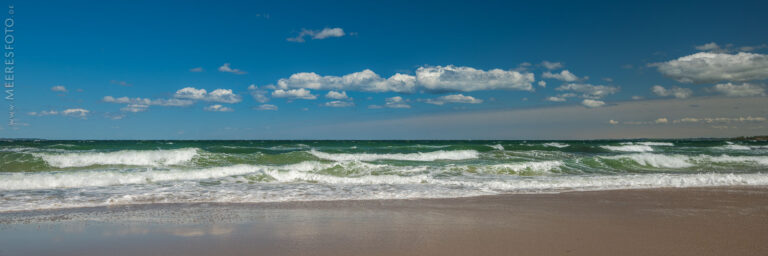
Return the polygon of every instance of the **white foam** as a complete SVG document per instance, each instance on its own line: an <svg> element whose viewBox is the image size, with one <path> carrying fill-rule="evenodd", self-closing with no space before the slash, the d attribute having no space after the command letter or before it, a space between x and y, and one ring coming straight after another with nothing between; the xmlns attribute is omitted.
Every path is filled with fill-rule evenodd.
<svg viewBox="0 0 768 256"><path fill-rule="evenodd" d="M562 148L569 147L569 145L567 144L560 143L554 142L550 142L552 143L547 143L543 144L544 146L551 147Z"/></svg>
<svg viewBox="0 0 768 256"><path fill-rule="evenodd" d="M360 161L391 160L420 161L451 160L456 160L475 159L479 157L479 153L477 151L473 150L435 151L431 152L382 154L364 153L326 153L312 149L309 153L319 158L336 161Z"/></svg>
<svg viewBox="0 0 768 256"><path fill-rule="evenodd" d="M668 155L645 153L641 153L639 154L631 154L612 156L603 156L600 158L613 159L629 159L641 165L650 166L658 168L685 168L694 166L694 164L688 161L692 160L688 156L680 155Z"/></svg>
<svg viewBox="0 0 768 256"><path fill-rule="evenodd" d="M397 199L458 197L511 193L548 193L570 191L585 191L622 189L699 187L722 186L768 186L768 174L719 174L715 173L693 174L656 174L610 175L554 176L544 176L508 179L447 179L427 175L401 176L394 175L368 176L358 178L329 176L295 171L282 172L268 171L278 179L278 183L233 183L211 189L203 187L196 183L182 183L172 186L158 186L126 187L119 189L63 190L63 196L52 197L42 194L12 191L5 193L6 200L0 201L0 212L20 210L48 209L129 204L210 202L243 203L330 200Z"/></svg>
<svg viewBox="0 0 768 256"><path fill-rule="evenodd" d="M500 144L495 144L497 145L488 145L488 146L497 150L498 150L502 151L506 149Z"/></svg>
<svg viewBox="0 0 768 256"><path fill-rule="evenodd" d="M74 167L83 167L97 165L118 165L141 166L162 166L182 164L191 160L198 154L198 149L194 148L182 148L184 149L162 150L126 150L111 152L89 152L67 153L34 153L34 155L41 158L49 165L53 167L63 168Z"/></svg>
<svg viewBox="0 0 768 256"><path fill-rule="evenodd" d="M674 144L670 142L639 142L635 144L650 146L674 146Z"/></svg>
<svg viewBox="0 0 768 256"><path fill-rule="evenodd" d="M647 145L624 145L622 146L599 146L602 148L613 151L626 152L650 152L654 151L652 147Z"/></svg>
<svg viewBox="0 0 768 256"><path fill-rule="evenodd" d="M768 156L731 156L727 155L715 156L705 156L703 155L698 157L700 159L706 161L716 162L723 163L752 163L762 165L768 165Z"/></svg>
<svg viewBox="0 0 768 256"><path fill-rule="evenodd" d="M56 189L61 188L72 188L89 187L108 186L132 184L145 184L157 182L185 180L196 180L216 178L252 173L261 170L259 166L243 165L234 165L236 166L205 168L207 169L185 170L174 169L172 170L160 170L148 169L143 171L135 170L122 171L118 170L102 171L83 171L61 172L31 173L22 173L4 174L0 180L0 190Z"/></svg>
<svg viewBox="0 0 768 256"><path fill-rule="evenodd" d="M612 156L601 156L601 158L610 159L629 159L641 165L650 166L658 168L686 168L695 166L697 164L709 162L710 163L736 163L747 164L768 165L768 156L736 156L722 155L718 156L700 155L696 156L674 155L668 155L648 153L638 153L636 154L628 154Z"/></svg>

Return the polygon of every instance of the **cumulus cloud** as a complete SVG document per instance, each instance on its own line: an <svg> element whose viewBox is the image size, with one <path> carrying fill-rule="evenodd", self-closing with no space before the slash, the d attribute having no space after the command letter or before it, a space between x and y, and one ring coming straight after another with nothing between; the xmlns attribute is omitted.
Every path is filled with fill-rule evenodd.
<svg viewBox="0 0 768 256"><path fill-rule="evenodd" d="M672 96L676 98L683 99L690 97L693 93L691 89L678 87L674 86L669 89L667 89L659 85L654 85L651 89L654 94L658 96L665 97Z"/></svg>
<svg viewBox="0 0 768 256"><path fill-rule="evenodd" d="M151 106L166 106L183 107L188 106L194 104L194 101L190 100L173 98L171 99L154 99L142 98L138 97L136 98L122 97L116 98L112 96L106 96L102 98L102 101L107 103L126 104L120 111L126 112L130 112L134 113L146 111Z"/></svg>
<svg viewBox="0 0 768 256"><path fill-rule="evenodd" d="M60 111L52 110L36 112L29 112L28 115L35 116L45 116L58 115L77 118L83 119L87 119L88 114L89 115L90 111L85 109L79 108L70 108L72 109L67 109Z"/></svg>
<svg viewBox="0 0 768 256"><path fill-rule="evenodd" d="M391 108L409 108L411 107L408 103L407 105L407 100L406 100L399 96L395 96L395 97L386 98L384 107ZM369 108L378 108L376 107L371 107L377 105L371 105L373 106L369 106Z"/></svg>
<svg viewBox="0 0 768 256"><path fill-rule="evenodd" d="M548 101L555 102L564 102L567 100L563 97L552 96L545 99Z"/></svg>
<svg viewBox="0 0 768 256"><path fill-rule="evenodd" d="M194 102L190 100L176 99L154 99L142 98L138 97L136 98L122 97L116 98L112 96L106 96L102 98L103 102L111 103L124 104L128 104L145 105L149 106L153 105L164 106L178 106L180 107L192 105Z"/></svg>
<svg viewBox="0 0 768 256"><path fill-rule="evenodd" d="M540 64L543 66L547 69L550 70L559 69L563 67L562 63L558 62L554 62L544 61Z"/></svg>
<svg viewBox="0 0 768 256"><path fill-rule="evenodd" d="M713 86L711 90L722 94L731 97L737 97L760 96L764 96L766 95L764 87L756 84L744 83L740 85L734 84L729 82L729 83L718 84Z"/></svg>
<svg viewBox="0 0 768 256"><path fill-rule="evenodd" d="M710 42L702 45L698 45L693 48L702 51L712 52L719 53L726 53L738 51L745 51L747 52L762 49L768 47L768 45L764 44L752 46L746 46L736 47L732 44L726 44L724 47L714 42Z"/></svg>
<svg viewBox="0 0 768 256"><path fill-rule="evenodd" d="M712 42L702 45L695 46L694 48L700 51L711 51L720 52L722 49L718 44L714 42Z"/></svg>
<svg viewBox="0 0 768 256"><path fill-rule="evenodd" d="M269 99L267 96L268 91L260 89L254 84L251 84L248 88L249 93L250 93L254 100L255 100L260 103L265 103L269 101Z"/></svg>
<svg viewBox="0 0 768 256"><path fill-rule="evenodd" d="M496 90L500 89L511 90L522 90L533 91L534 74L532 73L513 71L507 71L499 69L494 69L486 71L469 67L462 67L449 65L445 66L421 67L416 70L416 79L420 86L428 90L435 91L459 91L466 92L482 90Z"/></svg>
<svg viewBox="0 0 768 256"><path fill-rule="evenodd" d="M543 78L557 79L558 80L568 82L573 82L579 80L579 77L567 70L563 70L559 73L544 72L542 75Z"/></svg>
<svg viewBox="0 0 768 256"><path fill-rule="evenodd" d="M677 119L659 118L655 120L651 121L625 121L621 124L632 125L662 124L688 124L703 123L707 124L728 123L759 123L768 121L768 119L764 117L756 116L741 116L737 117L685 117Z"/></svg>
<svg viewBox="0 0 768 256"><path fill-rule="evenodd" d="M51 91L60 92L67 92L67 91L66 87L61 85L59 85L51 87Z"/></svg>
<svg viewBox="0 0 768 256"><path fill-rule="evenodd" d="M149 107L149 105L135 104L129 104L122 108L121 107L121 111L126 112L132 112L134 113L146 111Z"/></svg>
<svg viewBox="0 0 768 256"><path fill-rule="evenodd" d="M334 91L329 91L325 96L325 98L332 99L340 100L347 99L349 98L346 93L345 91L340 92Z"/></svg>
<svg viewBox="0 0 768 256"><path fill-rule="evenodd" d="M230 63L225 63L217 69L221 72L223 72L232 73L240 75L241 74L246 74L246 72L239 69L234 69L230 67Z"/></svg>
<svg viewBox="0 0 768 256"><path fill-rule="evenodd" d="M300 33L295 37L288 38L285 40L292 42L305 42L305 37L309 36L313 39L320 40L333 37L342 37L346 35L346 34L342 28L337 27L335 28L325 28L321 30L314 30L302 29Z"/></svg>
<svg viewBox="0 0 768 256"><path fill-rule="evenodd" d="M738 82L768 79L768 55L754 53L740 52L736 54L708 52L700 52L687 56L681 57L677 59L661 63L651 64L657 67L658 71L664 75L680 82L701 84L702 83L713 83L721 81L734 81Z"/></svg>
<svg viewBox="0 0 768 256"><path fill-rule="evenodd" d="M541 80L540 82L539 80L537 84L541 87L546 87L547 84L546 81Z"/></svg>
<svg viewBox="0 0 768 256"><path fill-rule="evenodd" d="M213 104L215 105L211 105L204 108L205 111L218 112L230 112L235 111L231 108L223 106L220 104Z"/></svg>
<svg viewBox="0 0 768 256"><path fill-rule="evenodd" d="M321 76L313 72L304 72L294 74L287 78L280 79L277 83L278 87L282 89L297 88L302 88L320 90L345 90L375 92L413 92L415 85L415 77L408 75L398 73L386 79L368 69L362 71L349 74L342 76Z"/></svg>
<svg viewBox="0 0 768 256"><path fill-rule="evenodd" d="M589 108L593 108L600 107L605 105L605 102L599 100L585 99L582 101L582 105L583 105Z"/></svg>
<svg viewBox="0 0 768 256"><path fill-rule="evenodd" d="M465 92L483 90L507 89L533 91L534 73L494 69L486 71L467 67L450 66L419 67L415 72L415 76L398 73L388 78L382 77L369 69L341 76L322 76L312 72L306 72L296 73L287 78L280 79L277 83L277 87L281 89L294 89L301 88L319 90L336 90L378 92L391 92L408 93L412 92L418 87L429 91L450 92L448 91Z"/></svg>
<svg viewBox="0 0 768 256"><path fill-rule="evenodd" d="M205 70L201 67L194 67L196 68L192 68L188 71L193 72L202 72Z"/></svg>
<svg viewBox="0 0 768 256"><path fill-rule="evenodd" d="M336 100L334 101L327 102L323 105L325 106L330 107L349 107L354 106L354 104L353 102L347 101Z"/></svg>
<svg viewBox="0 0 768 256"><path fill-rule="evenodd" d="M302 99L313 100L317 98L317 96L312 94L311 95L311 91L301 88L299 89L292 89L288 90L278 89L273 91L272 93L272 97L277 98L300 99Z"/></svg>
<svg viewBox="0 0 768 256"><path fill-rule="evenodd" d="M174 94L175 98L196 100L200 100L212 102L227 103L237 103L242 100L240 96L233 93L232 89L216 89L209 93L204 89L199 89L191 87L187 87L179 90Z"/></svg>
<svg viewBox="0 0 768 256"><path fill-rule="evenodd" d="M447 95L436 98L430 99L426 99L425 102L431 104L438 105L442 105L450 103L457 103L474 104L478 104L483 102L483 100L475 98L471 96L466 96L462 94L455 94L453 95Z"/></svg>
<svg viewBox="0 0 768 256"><path fill-rule="evenodd" d="M273 111L278 110L278 107L274 105L270 104L263 104L253 108L256 110L271 110Z"/></svg>
<svg viewBox="0 0 768 256"><path fill-rule="evenodd" d="M589 99L599 99L611 94L613 94L619 91L619 88L611 86L600 85L582 84L573 83L569 84L565 84L555 89L561 91L572 91L582 93L581 97Z"/></svg>

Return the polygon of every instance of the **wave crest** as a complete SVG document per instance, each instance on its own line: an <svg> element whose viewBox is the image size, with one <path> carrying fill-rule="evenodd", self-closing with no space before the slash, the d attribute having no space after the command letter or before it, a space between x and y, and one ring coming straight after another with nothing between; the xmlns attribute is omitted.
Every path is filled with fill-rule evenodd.
<svg viewBox="0 0 768 256"><path fill-rule="evenodd" d="M319 158L328 160L339 161L365 161L388 160L421 161L450 160L458 160L475 159L479 157L479 152L474 150L469 150L437 151L420 153L400 153L386 154L364 153L326 153L312 149L309 153Z"/></svg>
<svg viewBox="0 0 768 256"><path fill-rule="evenodd" d="M112 152L89 152L67 153L34 153L34 155L42 159L50 166L59 168L82 167L97 165L116 165L139 166L164 166L181 164L192 160L198 153L198 148L182 148L184 149L162 150L124 150Z"/></svg>

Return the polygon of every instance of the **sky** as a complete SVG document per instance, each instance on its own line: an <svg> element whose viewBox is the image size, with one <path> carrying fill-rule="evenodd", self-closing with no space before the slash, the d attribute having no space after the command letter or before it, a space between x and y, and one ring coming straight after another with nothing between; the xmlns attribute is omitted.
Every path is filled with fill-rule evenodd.
<svg viewBox="0 0 768 256"><path fill-rule="evenodd" d="M0 107L0 137L58 139L583 139L725 137L768 134L768 43L766 2L648 1L637 2L569 1L378 1L100 1L3 1L0 10L4 20L4 97ZM8 87L11 66L13 87Z"/></svg>

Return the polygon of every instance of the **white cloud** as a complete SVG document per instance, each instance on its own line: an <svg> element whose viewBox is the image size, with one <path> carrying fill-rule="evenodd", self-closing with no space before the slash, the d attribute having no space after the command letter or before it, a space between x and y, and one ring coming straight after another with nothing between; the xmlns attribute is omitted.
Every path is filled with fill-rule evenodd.
<svg viewBox="0 0 768 256"><path fill-rule="evenodd" d="M198 89L191 87L186 87L176 91L174 97L179 98L198 100L202 100L206 96L207 92L205 89Z"/></svg>
<svg viewBox="0 0 768 256"><path fill-rule="evenodd" d="M583 105L590 108L602 107L601 106L605 105L605 102L598 100L585 99L582 101L582 105Z"/></svg>
<svg viewBox="0 0 768 256"><path fill-rule="evenodd" d="M240 96L233 93L234 92L230 89L216 89L208 94L208 97L204 100L213 102L232 103L237 103L241 101L242 100Z"/></svg>
<svg viewBox="0 0 768 256"><path fill-rule="evenodd" d="M237 103L242 100L240 96L233 93L232 89L216 89L209 93L204 89L198 89L191 87L187 87L177 91L174 96L176 98L196 100L200 100L212 102L229 103Z"/></svg>
<svg viewBox="0 0 768 256"><path fill-rule="evenodd" d="M106 96L101 100L108 103L127 104L145 105L172 106L188 106L193 104L194 102L189 100L177 99L161 99L135 98L131 98L125 97L115 98L111 96Z"/></svg>
<svg viewBox="0 0 768 256"><path fill-rule="evenodd" d="M768 55L742 52L736 54L705 52L700 52L695 54L678 58L678 59L665 62L652 64L657 67L662 74L683 83L712 83L722 81L743 81L762 80L768 78Z"/></svg>
<svg viewBox="0 0 768 256"><path fill-rule="evenodd" d="M204 108L204 110L208 111L217 112L230 112L234 111L232 108L226 107L219 104L213 104L215 105L211 105Z"/></svg>
<svg viewBox="0 0 768 256"><path fill-rule="evenodd" d="M62 116L63 115L66 116L77 117L85 119L85 118L90 112L91 111L80 108L77 108L75 109L66 109L60 112Z"/></svg>
<svg viewBox="0 0 768 256"><path fill-rule="evenodd" d="M102 100L103 102L121 104L127 104L120 111L127 112L132 112L134 113L146 111L149 107L153 105L160 106L168 106L183 107L188 106L194 104L194 101L190 100L171 98L173 99L158 99L138 98L133 98L123 97L115 98L111 96L105 96Z"/></svg>
<svg viewBox="0 0 768 256"><path fill-rule="evenodd" d="M572 83L570 84L565 84L555 89L561 91L572 91L582 93L581 98L596 99L602 98L608 95L613 94L619 91L619 88L610 86L601 85L581 84Z"/></svg>
<svg viewBox="0 0 768 256"><path fill-rule="evenodd" d="M561 97L552 96L545 99L548 101L555 102L565 102L566 100L565 98Z"/></svg>
<svg viewBox="0 0 768 256"><path fill-rule="evenodd" d="M554 62L544 61L540 64L543 65L546 69L550 70L559 69L563 67L562 63L558 62Z"/></svg>
<svg viewBox="0 0 768 256"><path fill-rule="evenodd" d="M718 53L726 53L738 51L745 51L747 52L762 49L768 47L768 45L764 44L752 46L746 46L736 47L732 44L726 44L724 47L714 42L712 42L702 45L695 46L694 48L698 50L703 51Z"/></svg>
<svg viewBox="0 0 768 256"><path fill-rule="evenodd" d="M28 115L35 116L43 116L58 115L78 118L83 119L87 119L87 117L90 112L90 111L85 109L79 108L70 108L72 109L67 109L60 111L53 110L36 112L29 112Z"/></svg>
<svg viewBox="0 0 768 256"><path fill-rule="evenodd" d="M728 82L730 83L718 84L712 87L712 90L731 97L737 97L760 96L766 96L765 88L759 85L747 83L744 83L740 85L735 84Z"/></svg>
<svg viewBox="0 0 768 256"><path fill-rule="evenodd" d="M188 71L193 72L202 72L205 70L201 67L194 67L196 68L192 68Z"/></svg>
<svg viewBox="0 0 768 256"><path fill-rule="evenodd" d="M701 51L721 51L722 49L718 44L714 42L711 42L703 45L695 46L694 48Z"/></svg>
<svg viewBox="0 0 768 256"><path fill-rule="evenodd" d="M133 104L129 104L122 108L121 107L121 111L126 112L132 112L134 113L146 111L149 107L149 105Z"/></svg>
<svg viewBox="0 0 768 256"><path fill-rule="evenodd" d="M313 72L306 72L296 73L287 78L280 79L277 83L277 87L281 89L290 89L301 88L319 90L336 90L378 92L393 92L408 93L413 92L417 87L432 91L449 92L447 91L465 92L483 90L511 89L533 91L534 73L511 71L496 69L487 71L475 69L470 67L459 67L450 65L448 66L420 67L415 72L416 76L398 73L386 79L369 69L341 76L321 76Z"/></svg>
<svg viewBox="0 0 768 256"><path fill-rule="evenodd" d="M636 95L634 96L632 96L631 99L634 100L640 100L644 99L644 97Z"/></svg>
<svg viewBox="0 0 768 256"><path fill-rule="evenodd" d="M263 104L261 105L256 107L253 109L260 110L278 110L278 107L274 105L270 104Z"/></svg>
<svg viewBox="0 0 768 256"><path fill-rule="evenodd" d="M330 107L350 107L355 105L353 102L347 101L336 100L334 101L327 102L323 105Z"/></svg>
<svg viewBox="0 0 768 256"><path fill-rule="evenodd" d="M321 31L320 32L313 35L313 39L323 39L331 37L341 37L345 35L345 33L342 28L325 28Z"/></svg>
<svg viewBox="0 0 768 256"><path fill-rule="evenodd" d="M368 108L371 109L380 109L384 107L380 105L379 105L369 105Z"/></svg>
<svg viewBox="0 0 768 256"><path fill-rule="evenodd" d="M499 69L494 69L486 71L468 67L460 67L449 65L445 66L421 67L416 70L416 79L420 86L428 90L435 91L459 91L466 92L482 90L496 90L501 89L524 90L533 91L534 74L532 73L513 71L507 71Z"/></svg>
<svg viewBox="0 0 768 256"><path fill-rule="evenodd" d="M66 87L61 85L59 85L51 87L51 91L60 92L67 92L67 91Z"/></svg>
<svg viewBox="0 0 768 256"><path fill-rule="evenodd" d="M346 34L342 28L337 27L335 28L325 28L321 30L309 30L303 28L299 34L295 37L285 39L291 42L305 42L304 37L309 36L313 39L320 40L333 37L342 37L346 35Z"/></svg>
<svg viewBox="0 0 768 256"><path fill-rule="evenodd" d="M579 77L567 70L563 70L559 73L544 72L542 75L543 78L549 78L567 82L573 82L579 80Z"/></svg>
<svg viewBox="0 0 768 256"><path fill-rule="evenodd" d="M237 74L246 74L246 72L239 69L234 69L230 67L230 63L225 63L217 69L221 72L225 72Z"/></svg>
<svg viewBox="0 0 768 256"><path fill-rule="evenodd" d="M253 98L258 102L261 103L265 103L269 101L269 99L266 95L268 92L264 90L259 89L256 85L252 84L248 87L248 90Z"/></svg>
<svg viewBox="0 0 768 256"><path fill-rule="evenodd" d="M541 80L540 82L539 80L537 84L541 87L546 87L547 84L546 81Z"/></svg>
<svg viewBox="0 0 768 256"><path fill-rule="evenodd" d="M321 90L345 90L375 92L412 92L415 86L415 77L408 75L398 73L386 79L382 78L371 70L367 69L362 71L349 74L342 76L321 76L313 72L305 72L293 74L288 78L283 78L278 81L278 87L282 89L297 88L301 88Z"/></svg>
<svg viewBox="0 0 768 256"><path fill-rule="evenodd" d="M334 91L329 91L325 96L325 98L332 99L340 100L349 98L346 93L345 91L340 92Z"/></svg>
<svg viewBox="0 0 768 256"><path fill-rule="evenodd" d="M400 96L396 96L394 97L386 98L384 107L391 108L409 108L411 107L408 103L407 105L407 100L405 100L401 97Z"/></svg>
<svg viewBox="0 0 768 256"><path fill-rule="evenodd" d="M459 103L474 104L478 104L483 102L483 100L475 98L471 96L466 96L462 94L456 94L452 95L447 95L432 99L426 99L425 102L430 104L439 105L443 105L449 103Z"/></svg>
<svg viewBox="0 0 768 256"><path fill-rule="evenodd" d="M651 90L654 94L658 96L665 97L672 96L679 99L684 99L690 97L693 93L692 89L678 87L674 86L669 89L667 89L659 85L654 85Z"/></svg>
<svg viewBox="0 0 768 256"><path fill-rule="evenodd" d="M301 99L313 100L317 98L315 95L311 94L311 91L301 88L299 89L295 89L285 90L281 89L275 90L272 93L272 97L277 98Z"/></svg>
<svg viewBox="0 0 768 256"><path fill-rule="evenodd" d="M631 125L663 124L688 124L701 123L712 124L721 123L719 124L728 123L759 123L768 121L768 119L764 117L746 116L742 116L738 117L685 117L677 119L659 118L655 120L651 121L625 121L621 123Z"/></svg>

